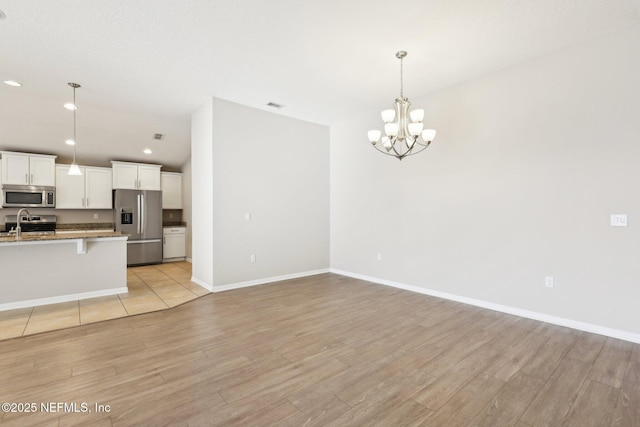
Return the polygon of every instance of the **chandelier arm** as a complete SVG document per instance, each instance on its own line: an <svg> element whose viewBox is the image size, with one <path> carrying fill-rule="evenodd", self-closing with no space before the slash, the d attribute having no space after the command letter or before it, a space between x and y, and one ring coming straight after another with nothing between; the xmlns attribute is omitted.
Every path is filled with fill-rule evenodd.
<svg viewBox="0 0 640 427"><path fill-rule="evenodd" d="M407 153L406 153L404 157L411 156L419 153L423 151L428 147L424 145L421 145L421 147L419 150L413 151L413 149Z"/></svg>
<svg viewBox="0 0 640 427"><path fill-rule="evenodd" d="M403 156L398 153L397 153L395 149L393 149L393 152L387 151L383 146L379 146L375 145L374 147L380 152L383 154L394 157L399 158L400 158Z"/></svg>
<svg viewBox="0 0 640 427"><path fill-rule="evenodd" d="M395 154L395 158L396 157L400 158L404 156L396 150L395 145L396 147L397 137L393 142L391 146L391 148ZM394 154L389 154L392 155Z"/></svg>
<svg viewBox="0 0 640 427"><path fill-rule="evenodd" d="M421 142L418 140L416 140L416 143L426 148L430 145L432 141L428 141L425 143Z"/></svg>
<svg viewBox="0 0 640 427"><path fill-rule="evenodd" d="M386 151L386 149L382 146L374 145L374 146L377 150L383 154L402 160L403 158L411 155L416 154L424 150L427 147L424 147L419 150L415 152L412 152L413 149L408 151L403 154L399 153L393 146L391 147L392 151Z"/></svg>

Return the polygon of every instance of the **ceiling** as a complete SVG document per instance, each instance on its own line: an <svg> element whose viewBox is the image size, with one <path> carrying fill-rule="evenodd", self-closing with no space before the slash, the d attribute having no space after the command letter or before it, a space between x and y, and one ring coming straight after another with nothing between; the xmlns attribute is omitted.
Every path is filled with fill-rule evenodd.
<svg viewBox="0 0 640 427"><path fill-rule="evenodd" d="M77 92L78 162L82 164L108 164L109 159L159 163L178 171L190 156L190 115L211 96L327 126L362 111L378 111L390 105L399 92L399 65L394 52L405 49L410 53L405 60L405 94L413 98L640 23L640 0L265 0L0 0L5 17L0 19L0 81L12 79L24 84L18 89L0 83L0 149L58 154L62 162L70 160L71 149L62 142L73 134L73 115L61 106L72 99L71 81L83 85ZM238 132L238 140L258 137L260 131L249 124ZM267 107L269 101L284 105L282 109ZM166 135L160 142L153 139L155 132ZM150 156L142 153L144 147L154 150Z"/></svg>

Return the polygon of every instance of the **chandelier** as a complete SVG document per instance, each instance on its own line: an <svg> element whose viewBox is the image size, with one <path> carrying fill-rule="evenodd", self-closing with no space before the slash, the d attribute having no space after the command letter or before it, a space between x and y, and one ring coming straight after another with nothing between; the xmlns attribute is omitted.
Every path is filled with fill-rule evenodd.
<svg viewBox="0 0 640 427"><path fill-rule="evenodd" d="M368 130L368 137L373 146L384 154L393 156L401 160L405 157L419 153L428 147L435 137L436 133L435 129L424 129L423 121L424 117L424 109L418 109L409 111L410 103L403 93L403 58L407 56L407 51L398 51L395 56L400 60L400 97L395 99L394 109L385 109L381 114L384 125L385 136L381 136L381 130Z"/></svg>

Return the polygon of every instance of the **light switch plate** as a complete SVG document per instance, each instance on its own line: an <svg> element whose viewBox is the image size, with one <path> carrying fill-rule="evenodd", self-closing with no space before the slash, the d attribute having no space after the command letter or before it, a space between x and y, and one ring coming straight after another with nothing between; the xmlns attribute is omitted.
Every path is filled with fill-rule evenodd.
<svg viewBox="0 0 640 427"><path fill-rule="evenodd" d="M625 214L612 214L610 217L610 225L616 227L627 227L627 215Z"/></svg>

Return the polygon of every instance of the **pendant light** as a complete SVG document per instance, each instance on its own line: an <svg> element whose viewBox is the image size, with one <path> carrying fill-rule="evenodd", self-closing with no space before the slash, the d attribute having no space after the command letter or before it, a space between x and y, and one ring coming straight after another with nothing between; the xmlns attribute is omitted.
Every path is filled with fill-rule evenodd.
<svg viewBox="0 0 640 427"><path fill-rule="evenodd" d="M73 146L73 161L69 169L68 175L82 176L82 172L76 163L76 113L77 109L76 100L76 94L75 96L76 89L81 87L78 83L69 83L67 84L73 88L73 132L74 130L73 140L67 140L66 143Z"/></svg>

